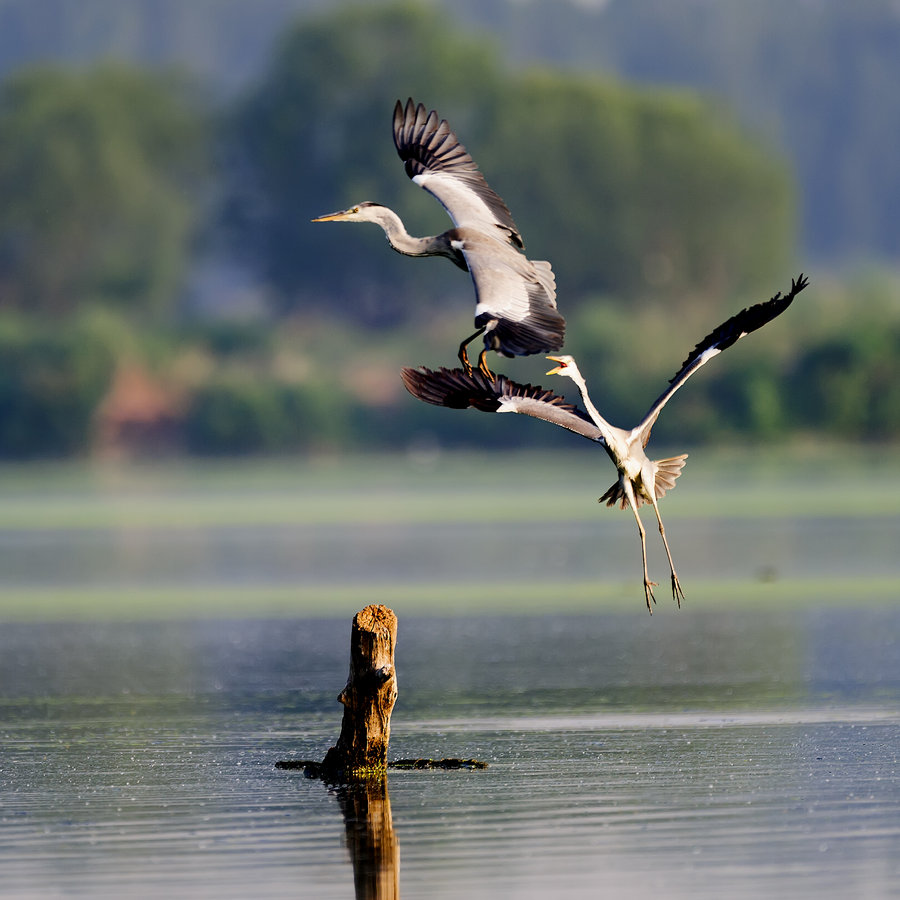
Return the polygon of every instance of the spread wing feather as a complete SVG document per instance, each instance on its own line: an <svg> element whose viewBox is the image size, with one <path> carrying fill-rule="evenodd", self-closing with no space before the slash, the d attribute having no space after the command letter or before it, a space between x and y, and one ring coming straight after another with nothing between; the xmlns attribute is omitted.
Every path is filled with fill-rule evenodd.
<svg viewBox="0 0 900 900"><path fill-rule="evenodd" d="M563 398L538 386L519 384L500 374L490 380L475 368L470 374L461 368L453 369L441 368L434 370L423 367L401 369L401 377L408 391L416 398L435 405L456 409L474 408L486 412L514 412L551 422L593 441L603 442L601 432L586 413Z"/></svg>
<svg viewBox="0 0 900 900"><path fill-rule="evenodd" d="M779 292L771 299L746 308L721 324L695 346L682 365L679 371L670 381L669 387L656 399L642 422L635 430L643 432L642 439L644 446L649 439L650 431L661 410L671 397L689 378L712 358L733 345L742 338L767 324L787 309L796 297L809 283L807 278L801 273L798 278L792 281L792 287L786 296Z"/></svg>
<svg viewBox="0 0 900 900"><path fill-rule="evenodd" d="M476 293L476 327L485 327L484 345L508 357L555 351L562 347L565 337L565 320L557 311L555 277L549 262L529 260L522 252L524 243L506 204L489 186L471 156L452 131L447 121L409 98L404 105L399 99L394 108L393 127L394 142L408 176L437 199L448 212L456 227L445 233L454 252L462 257L453 257L459 265L462 258L471 275Z"/></svg>
<svg viewBox="0 0 900 900"><path fill-rule="evenodd" d="M674 383L683 378L685 371L709 350L714 349L720 352L730 347L743 337L768 323L786 310L791 304L796 295L808 285L808 279L802 274L792 282L792 287L788 294L783 296L780 291L769 300L744 309L719 326L697 344L683 363L679 371L669 382Z"/></svg>
<svg viewBox="0 0 900 900"><path fill-rule="evenodd" d="M393 129L395 146L409 177L435 197L444 207L457 227L474 227L489 233L498 230L502 239L519 248L524 248L523 240L506 204L489 186L469 153L450 128L446 120L440 119L434 110L428 112L423 104L416 104L410 97L405 106L398 100L394 110Z"/></svg>
<svg viewBox="0 0 900 900"><path fill-rule="evenodd" d="M549 262L529 260L511 246L483 236L463 231L461 243L476 291L476 328L495 320L485 341L502 354L512 356L558 350L564 344L565 320L557 310L555 277Z"/></svg>

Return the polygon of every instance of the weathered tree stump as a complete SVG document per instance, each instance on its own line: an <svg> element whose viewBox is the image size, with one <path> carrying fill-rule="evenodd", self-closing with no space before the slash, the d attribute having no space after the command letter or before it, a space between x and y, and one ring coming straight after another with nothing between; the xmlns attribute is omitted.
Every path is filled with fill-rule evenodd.
<svg viewBox="0 0 900 900"><path fill-rule="evenodd" d="M329 749L321 765L321 774L339 781L359 779L386 772L390 730L390 718L397 696L394 654L397 631L397 619L393 611L383 605L369 605L355 615L351 633L351 655L348 682L337 699L344 705L341 732L336 744Z"/></svg>
<svg viewBox="0 0 900 900"><path fill-rule="evenodd" d="M344 705L341 732L336 745L329 749L322 762L307 760L286 760L276 762L276 767L283 769L303 769L308 777L322 779L333 784L348 784L384 774L388 768L409 769L484 769L488 764L474 759L405 759L387 763L391 713L398 695L394 662L394 650L397 632L397 619L392 610L380 605L369 605L355 615L352 626L350 671L347 684L337 699Z"/></svg>

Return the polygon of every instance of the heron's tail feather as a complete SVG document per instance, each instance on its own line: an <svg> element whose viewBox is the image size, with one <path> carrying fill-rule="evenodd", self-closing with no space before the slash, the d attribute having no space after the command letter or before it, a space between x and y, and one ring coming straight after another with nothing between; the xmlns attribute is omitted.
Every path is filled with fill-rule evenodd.
<svg viewBox="0 0 900 900"><path fill-rule="evenodd" d="M662 498L666 492L673 489L687 458L687 453L675 457L661 460L655 462L655 495L657 499Z"/></svg>
<svg viewBox="0 0 900 900"><path fill-rule="evenodd" d="M687 458L687 454L683 454L676 457L655 461L654 468L655 496L657 500L663 497L668 491L673 489ZM619 481L616 481L598 501L610 507L618 504L620 509L626 509L629 504L628 498ZM641 495L635 490L635 501L638 509L645 501Z"/></svg>
<svg viewBox="0 0 900 900"><path fill-rule="evenodd" d="M617 480L597 501L601 503L605 501L607 506L612 507L618 503L621 509L625 509L628 504L628 499L619 482ZM641 503L640 498L637 503Z"/></svg>

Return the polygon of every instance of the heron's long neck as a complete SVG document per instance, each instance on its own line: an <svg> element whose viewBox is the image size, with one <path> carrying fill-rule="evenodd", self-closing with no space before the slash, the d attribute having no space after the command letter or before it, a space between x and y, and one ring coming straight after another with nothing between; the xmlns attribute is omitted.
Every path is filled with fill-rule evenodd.
<svg viewBox="0 0 900 900"><path fill-rule="evenodd" d="M403 255L416 256L449 255L449 242L440 241L441 236L421 238L411 236L407 231L400 217L390 209L382 206L373 220L381 226L392 248Z"/></svg>
<svg viewBox="0 0 900 900"><path fill-rule="evenodd" d="M592 402L588 392L586 383L579 371L575 373L570 373L569 377L575 382L578 387L587 411L601 432L608 445L612 446L616 442L615 428L601 415Z"/></svg>

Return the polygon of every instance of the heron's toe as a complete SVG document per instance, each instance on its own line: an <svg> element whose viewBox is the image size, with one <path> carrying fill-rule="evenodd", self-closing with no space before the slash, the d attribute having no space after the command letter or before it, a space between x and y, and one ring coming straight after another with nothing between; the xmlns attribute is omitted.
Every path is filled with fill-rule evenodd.
<svg viewBox="0 0 900 900"><path fill-rule="evenodd" d="M648 610L652 616L652 611L651 600L654 605L657 602L653 591L653 587L657 586L657 583L650 581L645 578L644 582L645 598Z"/></svg>
<svg viewBox="0 0 900 900"><path fill-rule="evenodd" d="M671 584L673 599L675 599L680 609L681 601L686 598L677 575L673 570L671 577Z"/></svg>

